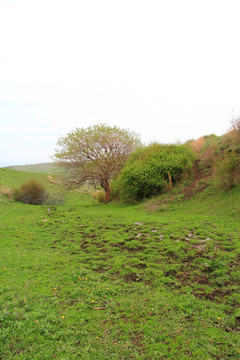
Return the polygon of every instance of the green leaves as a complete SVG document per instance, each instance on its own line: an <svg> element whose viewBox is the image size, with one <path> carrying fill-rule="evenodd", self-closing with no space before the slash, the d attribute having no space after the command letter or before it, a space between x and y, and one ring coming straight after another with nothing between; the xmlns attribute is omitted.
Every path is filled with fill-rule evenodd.
<svg viewBox="0 0 240 360"><path fill-rule="evenodd" d="M129 199L139 200L159 194L168 186L170 179L173 183L180 179L182 174L191 170L193 162L193 156L190 150L188 150L184 145L164 145L154 144L140 150L133 154L122 171L116 183L119 189L120 197L128 200Z"/></svg>

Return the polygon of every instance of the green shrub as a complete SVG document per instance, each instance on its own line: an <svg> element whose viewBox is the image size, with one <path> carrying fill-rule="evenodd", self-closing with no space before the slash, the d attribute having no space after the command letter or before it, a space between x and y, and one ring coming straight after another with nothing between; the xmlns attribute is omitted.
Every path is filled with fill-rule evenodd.
<svg viewBox="0 0 240 360"><path fill-rule="evenodd" d="M152 144L133 153L118 177L113 184L113 188L118 189L120 198L129 202L134 202L160 194L166 188L171 189L173 185L177 182L186 171L190 172L193 164L193 154L185 145L168 145Z"/></svg>
<svg viewBox="0 0 240 360"><path fill-rule="evenodd" d="M231 189L239 182L240 160L240 156L235 153L231 153L233 152L227 154L221 159L215 163L215 180L218 187L227 190L227 191Z"/></svg>
<svg viewBox="0 0 240 360"><path fill-rule="evenodd" d="M34 180L29 181L23 184L18 188L14 190L13 196L15 201L19 201L25 203L37 205L40 205L44 203L46 196L46 190L44 186L40 183Z"/></svg>

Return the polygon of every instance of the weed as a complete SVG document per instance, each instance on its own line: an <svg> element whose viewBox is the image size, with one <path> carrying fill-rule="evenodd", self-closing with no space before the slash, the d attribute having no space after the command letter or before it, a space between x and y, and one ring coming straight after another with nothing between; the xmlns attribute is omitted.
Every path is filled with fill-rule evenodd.
<svg viewBox="0 0 240 360"><path fill-rule="evenodd" d="M100 203L104 203L105 201L105 194L104 190L97 190L92 194L93 202L97 201L96 200Z"/></svg>
<svg viewBox="0 0 240 360"><path fill-rule="evenodd" d="M11 188L9 188L3 185L1 185L0 188L0 196L2 196L8 199L8 200L12 200L13 194Z"/></svg>

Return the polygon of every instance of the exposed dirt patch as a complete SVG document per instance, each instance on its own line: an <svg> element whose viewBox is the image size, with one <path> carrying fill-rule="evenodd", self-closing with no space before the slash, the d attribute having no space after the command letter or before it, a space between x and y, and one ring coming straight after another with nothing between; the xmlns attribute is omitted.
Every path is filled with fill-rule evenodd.
<svg viewBox="0 0 240 360"><path fill-rule="evenodd" d="M164 272L164 274L166 277L171 276L175 276L176 274L176 270L171 270Z"/></svg>
<svg viewBox="0 0 240 360"><path fill-rule="evenodd" d="M178 273L177 276L176 276L179 281L185 285L188 284L196 283L199 284L209 284L209 279L204 275L194 275L189 271L183 271L185 272ZM174 275L174 272L173 274L170 275Z"/></svg>
<svg viewBox="0 0 240 360"><path fill-rule="evenodd" d="M105 266L101 266L97 267L96 269L94 269L96 272L103 273L107 272L110 268L111 267Z"/></svg>
<svg viewBox="0 0 240 360"><path fill-rule="evenodd" d="M146 269L147 268L147 264L143 263L140 263L138 264L132 266L139 269Z"/></svg>
<svg viewBox="0 0 240 360"><path fill-rule="evenodd" d="M186 198L190 198L191 197L195 194L203 191L210 185L205 181L211 177L212 176L205 176L202 174L198 172L195 175L196 177L193 183L189 186L185 188L182 192L186 197ZM201 182L201 180L205 180Z"/></svg>
<svg viewBox="0 0 240 360"><path fill-rule="evenodd" d="M112 247L116 247L122 250L126 250L125 246L124 248L125 242L120 242L118 243L113 243L109 245Z"/></svg>
<svg viewBox="0 0 240 360"><path fill-rule="evenodd" d="M104 248L100 248L99 251L99 252L106 253L107 253L107 249L103 247Z"/></svg>
<svg viewBox="0 0 240 360"><path fill-rule="evenodd" d="M128 273L130 274L125 274L124 277L125 281L128 282L138 282L142 281L142 278L136 273Z"/></svg>
<svg viewBox="0 0 240 360"><path fill-rule="evenodd" d="M222 298L221 299L228 295L229 295L234 291L231 289L224 290L218 289L210 293L200 292L202 293L193 293L196 297L209 299L210 300L218 300L218 298Z"/></svg>
<svg viewBox="0 0 240 360"><path fill-rule="evenodd" d="M199 276L195 276L193 279L193 281L198 283L199 284L209 284L209 281L207 277L205 276L201 276L201 275Z"/></svg>
<svg viewBox="0 0 240 360"><path fill-rule="evenodd" d="M139 347L143 348L144 346L143 342L142 344L143 334L141 333L133 333L131 337L130 338L132 342L136 347L141 348Z"/></svg>

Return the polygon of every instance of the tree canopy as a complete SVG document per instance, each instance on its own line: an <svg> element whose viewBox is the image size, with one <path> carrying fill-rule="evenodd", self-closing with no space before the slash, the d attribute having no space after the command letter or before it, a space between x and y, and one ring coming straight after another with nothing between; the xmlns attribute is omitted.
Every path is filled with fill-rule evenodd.
<svg viewBox="0 0 240 360"><path fill-rule="evenodd" d="M56 164L64 168L65 179L67 184L71 187L75 188L80 186L87 182L95 185L99 184L105 191L105 201L108 202L111 196L110 185L111 180L122 168L130 154L142 144L137 134L124 129L119 128L115 126L111 127L105 124L100 124L91 126L87 128L77 128L65 136L61 137L57 142L58 148L55 152L54 157Z"/></svg>

